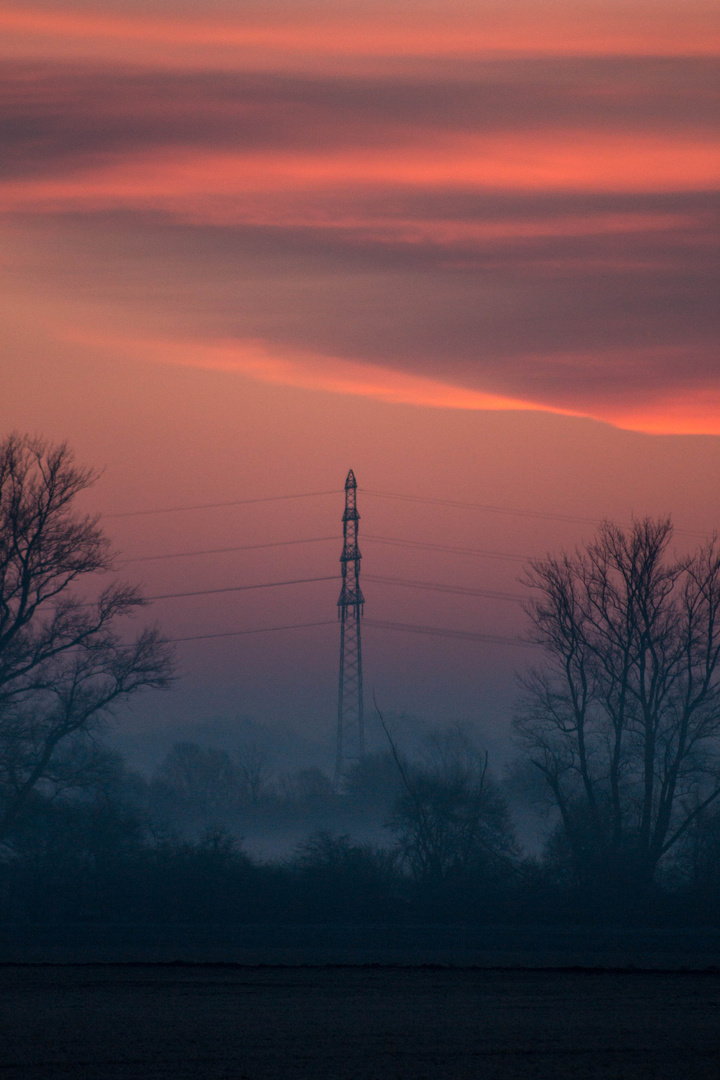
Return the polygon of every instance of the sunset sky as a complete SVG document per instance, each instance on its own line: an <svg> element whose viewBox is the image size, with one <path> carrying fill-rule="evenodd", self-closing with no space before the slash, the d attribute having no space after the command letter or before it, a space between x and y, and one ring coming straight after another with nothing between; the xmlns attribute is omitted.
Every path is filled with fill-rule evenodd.
<svg viewBox="0 0 720 1080"><path fill-rule="evenodd" d="M122 569L153 595L338 574L343 481L349 466L358 474L367 619L511 638L522 632L522 558L587 538L600 518L672 512L680 545L691 546L720 525L720 360L718 356L718 11L713 0L358 0L223 2L119 0L5 4L0 0L0 245L3 427L68 439L81 460L105 469L89 500L126 559L212 550L212 554L134 562ZM283 719L321 741L331 737L336 688L337 626L179 643L182 686L139 710L145 728L251 714L268 723ZM512 672L530 660L527 648L374 627L365 632L366 680L389 710L478 721L489 742L502 743L512 705ZM151 615L175 638L334 619L337 583L326 581L155 602ZM503 594L477 597L372 580L374 576ZM159 513L153 511L225 501L239 505Z"/></svg>

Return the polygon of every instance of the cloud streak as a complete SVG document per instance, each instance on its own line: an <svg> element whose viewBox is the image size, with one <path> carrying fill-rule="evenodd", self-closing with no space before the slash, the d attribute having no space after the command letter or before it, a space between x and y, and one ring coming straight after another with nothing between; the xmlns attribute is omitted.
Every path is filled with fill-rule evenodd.
<svg viewBox="0 0 720 1080"><path fill-rule="evenodd" d="M596 161L585 166L586 183L601 171L597 157L615 159L635 143L635 158L662 146L700 153L715 143L717 94L713 94L714 66L702 60L580 61L497 61L477 66L473 77L379 77L375 79L230 75L221 73L151 74L9 65L0 84L0 117L4 142L3 172L24 176L88 168L104 160L172 152L177 157L208 154L307 160L310 167L317 161L317 184L322 184L328 161L379 156L378 170L390 149L431 178L433 159L449 159L450 169L460 167L476 148L500 146L522 166L527 151L537 158L537 142L546 143L545 157L566 153L551 172L562 179L568 144L577 145L579 155L597 142ZM636 186L652 181L647 168L635 177ZM450 174L450 183L463 184L463 173ZM617 183L623 185L627 168L618 173Z"/></svg>
<svg viewBox="0 0 720 1080"><path fill-rule="evenodd" d="M487 2L479 13L458 0L446 0L444 4L398 3L389 8L375 3L334 4L330 13L327 4L301 3L245 6L242 19L222 5L208 5L202 15L183 15L180 7L171 15L166 5L135 5L135 12L125 13L120 6L95 3L70 8L64 4L0 5L0 25L10 55L73 55L165 65L216 66L243 61L246 66L319 63L357 58L388 60L463 56L498 52L588 55L607 53L637 55L714 54L719 44L713 5L705 0L687 0L682 9L664 2L565 2L543 7L534 0L516 3Z"/></svg>
<svg viewBox="0 0 720 1080"><path fill-rule="evenodd" d="M69 332L66 340L97 351L159 363L239 373L266 383L332 393L368 397L386 403L469 411L532 411L602 420L618 428L658 434L720 434L720 393L710 380L700 407L694 393L660 390L635 407L611 401L597 405L591 414L579 407L563 408L551 402L545 404L483 392L404 371L341 357L282 350L263 340L175 340L123 338L91 339ZM598 362L617 363L620 357L596 354L525 358L536 364L558 363L580 367ZM631 361L646 373L665 358L640 348L630 355L624 351L621 362ZM691 357L680 350L671 359L682 364Z"/></svg>

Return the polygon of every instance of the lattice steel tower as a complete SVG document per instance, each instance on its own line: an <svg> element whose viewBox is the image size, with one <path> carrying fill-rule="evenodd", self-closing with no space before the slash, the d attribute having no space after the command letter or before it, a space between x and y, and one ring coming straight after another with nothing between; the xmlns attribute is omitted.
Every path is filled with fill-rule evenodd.
<svg viewBox="0 0 720 1080"><path fill-rule="evenodd" d="M338 614L341 628L337 734L336 783L340 784L346 765L360 760L364 754L363 683L362 672L361 627L364 599L360 586L360 567L361 555L358 545L358 528L359 516L356 504L357 485L354 473L350 469L345 484L345 509L342 520L344 544L341 556L342 587L338 601Z"/></svg>

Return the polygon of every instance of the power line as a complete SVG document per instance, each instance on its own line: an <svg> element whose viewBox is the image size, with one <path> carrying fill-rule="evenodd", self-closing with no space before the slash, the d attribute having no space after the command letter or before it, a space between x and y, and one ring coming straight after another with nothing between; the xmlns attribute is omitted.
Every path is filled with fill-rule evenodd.
<svg viewBox="0 0 720 1080"><path fill-rule="evenodd" d="M394 585L453 594L521 602L526 598L519 595L490 590L472 588L408 579L368 575L365 580L380 584ZM337 581L337 575L329 575L309 578L244 585L219 587L213 588L147 596L145 600L152 601L193 597L292 585L329 581Z"/></svg>
<svg viewBox="0 0 720 1080"><path fill-rule="evenodd" d="M494 513L529 517L583 524L599 524L602 519L588 518L515 508L497 506L486 504L464 502L453 500L376 491L361 489L364 494L376 497L458 508L479 510Z"/></svg>
<svg viewBox="0 0 720 1080"><path fill-rule="evenodd" d="M152 561L195 556L202 556L215 554L254 550L325 541L337 541L337 536L302 539L218 548L160 554L134 557L122 560L122 565L147 561Z"/></svg>
<svg viewBox="0 0 720 1080"><path fill-rule="evenodd" d="M168 643L178 643L257 634L330 625L336 625L336 619L313 622L243 630L235 630L231 631L163 639Z"/></svg>
<svg viewBox="0 0 720 1080"><path fill-rule="evenodd" d="M246 499L209 503L128 511L102 515L106 518L121 518L168 513L172 513L229 507L304 498L325 496L338 494L337 490L332 491L312 492Z"/></svg>
<svg viewBox="0 0 720 1080"><path fill-rule="evenodd" d="M215 588L149 596L144 599L151 601L181 598L251 590L299 584L338 580L337 574L303 579L295 579L284 581L235 586Z"/></svg>
<svg viewBox="0 0 720 1080"><path fill-rule="evenodd" d="M532 556L491 551L481 549L419 541L403 540L395 538L387 538L365 533L364 540L391 546L409 547L432 551L446 552L450 553L525 563L529 560Z"/></svg>
<svg viewBox="0 0 720 1080"><path fill-rule="evenodd" d="M455 554L513 562L524 564L531 560L533 556L514 553L506 553L468 547L385 537L365 533L363 543L369 542L390 546L413 548L435 552ZM320 537L247 545L243 545L133 557L121 560L119 565L126 565L149 561L161 561L175 558L194 557L254 550L321 542L337 541L337 536ZM702 535L680 530L674 530L681 535Z"/></svg>
<svg viewBox="0 0 720 1080"><path fill-rule="evenodd" d="M412 580L395 577L389 577L366 575L365 580L381 584L401 586L468 596L523 602L525 597L515 594L475 588Z"/></svg>
<svg viewBox="0 0 720 1080"><path fill-rule="evenodd" d="M487 504L387 492L358 488L365 494L375 497L481 511L493 513L580 524L597 525L602 523L602 518L584 517ZM340 494L338 490L321 491L196 504L110 513L102 515L105 519L114 519L212 509L333 495ZM437 544L429 550L454 550L460 553L481 555L492 558L524 559L525 557L468 549L451 548ZM675 528L675 534L706 539L711 534ZM196 554L212 554L234 549L211 549ZM411 546L423 546L420 542L404 541L394 541ZM388 543L393 541L383 538L366 536L367 539ZM167 558L196 553L178 553L178 555L158 556ZM126 562L142 560L134 559Z"/></svg>
<svg viewBox="0 0 720 1080"><path fill-rule="evenodd" d="M583 524L598 524L602 519L588 518L515 508L427 497L376 491L364 488L360 490L365 494L376 497L478 510L502 514L525 516ZM327 491L311 492L198 504L191 504L171 507L153 508L104 514L103 518L112 519L170 513L188 512L206 509L212 509L313 497L320 497L339 494L336 489Z"/></svg>
<svg viewBox="0 0 720 1080"><path fill-rule="evenodd" d="M457 508L477 510L492 513L535 518L576 524L601 525L606 518L583 517L570 515L554 514L549 512L499 506L488 504L474 503L429 497L360 489L364 494L376 497ZM708 539L712 534L673 527L674 534L703 539ZM631 527L629 522L616 522L624 528Z"/></svg>
<svg viewBox="0 0 720 1080"><path fill-rule="evenodd" d="M489 635L471 631L453 630L454 629L414 625L381 620L365 619L365 624L374 627L431 636L438 636L464 640L523 647L532 645L519 638L513 638L496 635Z"/></svg>
<svg viewBox="0 0 720 1080"><path fill-rule="evenodd" d="M337 541L337 536L318 537L248 545L242 545L140 556L136 556L121 560L121 566L148 561L161 561L175 558L194 557L254 550L311 543ZM365 533L364 542L412 548L525 563L532 556L498 552L466 547L377 536Z"/></svg>
<svg viewBox="0 0 720 1080"><path fill-rule="evenodd" d="M478 632L457 630L446 628L413 625L381 620L365 619L364 624L379 629L386 629L417 634L514 646L529 647L533 644L520 639L486 634ZM229 637L244 636L289 630L337 625L336 619L283 625L270 627L228 631L215 633L169 638L163 639L168 643L180 643Z"/></svg>

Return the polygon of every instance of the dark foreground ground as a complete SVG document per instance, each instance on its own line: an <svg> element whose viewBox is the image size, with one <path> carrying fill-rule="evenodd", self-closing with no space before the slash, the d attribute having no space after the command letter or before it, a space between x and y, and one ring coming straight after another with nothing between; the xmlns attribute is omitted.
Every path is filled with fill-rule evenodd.
<svg viewBox="0 0 720 1080"><path fill-rule="evenodd" d="M514 1080L611 1080L720 1080L720 974L706 972L504 971L461 968L285 967L262 968L178 965L0 966L0 1074L10 1080L69 1078L76 1080L146 1080L289 1080Z"/></svg>
<svg viewBox="0 0 720 1080"><path fill-rule="evenodd" d="M438 966L498 968L626 968L672 970L720 968L720 930L715 928L671 929L628 927L565 927L494 925L461 926L425 924L235 924L64 924L0 923L0 963L164 963L177 961L208 964L231 962L241 966L369 966L398 967L431 964Z"/></svg>

